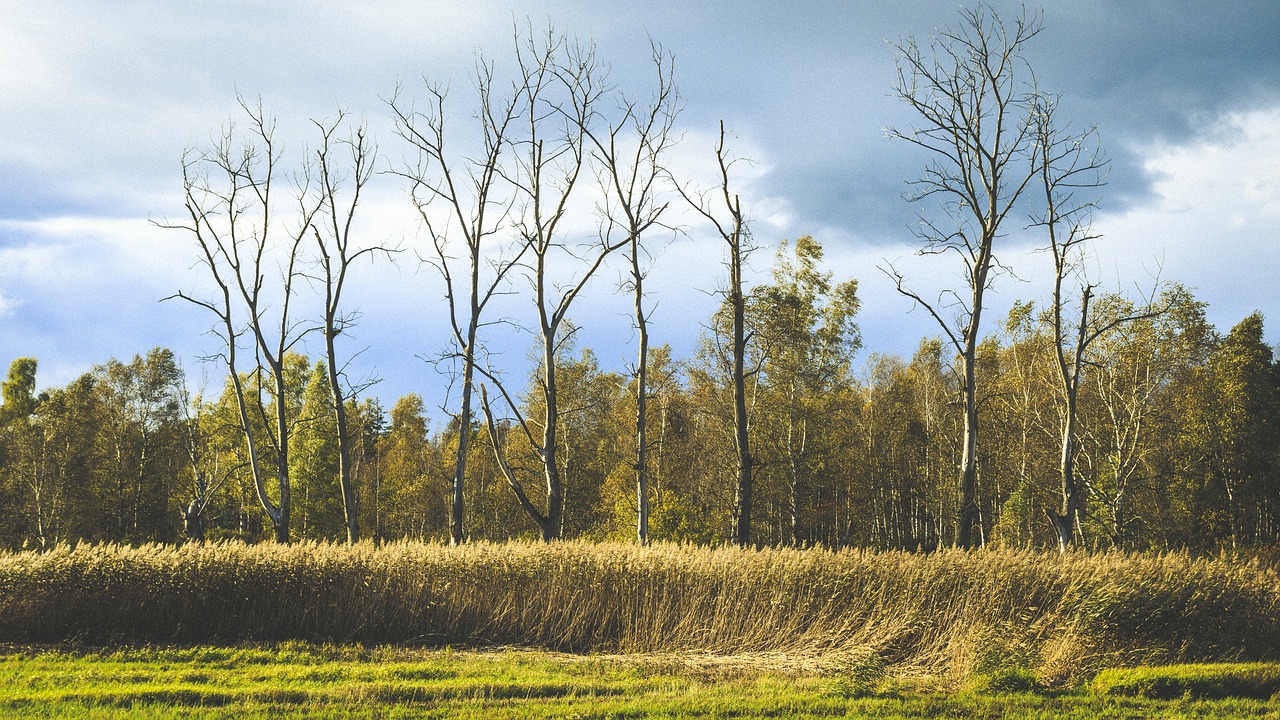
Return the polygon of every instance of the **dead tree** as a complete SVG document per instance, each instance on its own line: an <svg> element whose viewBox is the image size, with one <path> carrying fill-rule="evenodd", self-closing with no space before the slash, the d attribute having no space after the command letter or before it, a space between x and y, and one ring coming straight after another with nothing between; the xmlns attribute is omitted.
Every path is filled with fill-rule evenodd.
<svg viewBox="0 0 1280 720"><path fill-rule="evenodd" d="M749 229L744 219L738 194L731 190L730 169L736 161L730 157L725 144L726 132L722 121L715 151L718 169L718 184L713 192L704 193L690 190L677 184L678 192L694 210L712 224L728 249L729 286L726 292L731 314L731 378L733 401L734 446L736 460L734 518L734 542L745 548L750 545L753 486L753 461L749 441L749 420L747 411L746 362L748 335L746 328L746 298L743 286L743 266L751 249Z"/></svg>
<svg viewBox="0 0 1280 720"><path fill-rule="evenodd" d="M494 412L484 385L481 389L482 405L498 465L521 506L538 527L544 542L561 537L564 505L562 469L559 460L561 410L558 405L557 360L569 335L567 319L571 306L609 255L627 244L625 238L612 243L607 236L588 246L572 246L567 239L571 199L589 160L586 136L589 124L596 121L597 105L604 91L603 72L591 45L582 46L550 31L544 37L517 39L517 58L521 81L517 91L520 113L520 136L514 140L514 166L507 180L516 187L517 205L514 226L529 259L524 262L532 288L541 358L535 380L544 407L537 428L494 371L478 365L476 369L495 386L512 418L530 447L545 482L546 510L538 508L524 489L520 474L506 456L506 443L500 443ZM567 279L559 261L577 261L580 271Z"/></svg>
<svg viewBox="0 0 1280 720"><path fill-rule="evenodd" d="M339 479L348 543L355 544L360 538L358 503L352 460L353 439L348 418L347 399L359 392L356 387L348 394L343 385L345 363L339 360L336 344L337 338L354 325L356 315L343 309L343 295L351 268L361 258L389 250L379 245L352 245L352 228L362 192L372 176L378 152L362 126L353 130L347 139L336 139L335 135L344 122L344 114L340 113L333 123L314 122L322 138L315 155L319 190L320 210L312 229L318 255L320 284L323 288L325 301L322 327L327 369L339 451ZM334 150L346 148L346 159L335 159ZM349 192L344 197L344 186L349 184Z"/></svg>
<svg viewBox="0 0 1280 720"><path fill-rule="evenodd" d="M396 96L391 101L399 135L418 152L418 162L402 174L410 183L411 195L432 244L432 263L444 280L454 347L446 358L461 364L460 406L457 413L458 439L453 470L450 518L450 542L455 545L465 542L464 489L474 413L473 402L480 330L489 323L483 318L490 301L502 292L508 276L529 246L521 242L514 253L503 257L500 234L508 227L514 196L502 164L514 141L510 136L521 117L518 93L503 97L496 91L493 65L480 62L475 82L479 103L475 116L482 140L479 153L457 152L446 130L445 91L437 86L427 86L432 100L427 112L419 112ZM459 239L465 254L455 255ZM442 214L433 210L442 206Z"/></svg>
<svg viewBox="0 0 1280 720"><path fill-rule="evenodd" d="M668 173L663 165L665 152L672 143L672 127L679 108L679 97L673 83L674 59L655 45L652 56L657 78L653 96L646 106L624 97L620 99L620 114L600 132L589 128L586 133L599 165L599 179L605 198L603 205L605 246L612 245L614 233L623 239L628 249L629 279L626 283L633 297L633 318L637 335L637 361L634 369L636 409L635 422L635 474L637 510L637 540L642 545L648 544L649 504L647 414L648 389L649 313L645 306L644 282L648 269L645 262L647 252L641 237L658 224L668 205L660 199L660 180Z"/></svg>
<svg viewBox="0 0 1280 720"><path fill-rule="evenodd" d="M187 153L182 161L187 222L161 223L162 227L183 230L192 236L215 288L213 299L204 299L181 291L175 295L213 313L217 320L212 332L222 339L223 350L216 355L225 363L234 390L240 422L258 499L272 524L277 542L290 542L290 507L289 443L292 429L288 413L283 358L303 336L291 313L302 256L302 247L318 208L305 177L293 196L297 206L292 225L284 225L279 215L275 190L280 152L274 141L274 122L265 117L261 107L240 102L250 121L244 140L231 123L211 150L198 154ZM254 361L245 375L239 357L241 340L247 335ZM264 374L272 403L267 407L262 398ZM267 490L268 475L274 473L275 497ZM270 278L273 264L280 270L277 278ZM263 457L270 459L270 468L264 466Z"/></svg>
<svg viewBox="0 0 1280 720"><path fill-rule="evenodd" d="M1100 321L1090 312L1096 286L1083 275L1088 243L1098 238L1089 223L1094 201L1077 199L1076 192L1100 188L1106 162L1099 151L1095 129L1076 134L1067 133L1055 123L1056 99L1043 95L1037 100L1034 125L1037 168L1044 195L1044 213L1033 218L1034 224L1044 228L1054 266L1051 315L1055 360L1061 396L1059 469L1062 502L1059 510L1045 509L1057 537L1059 551L1065 553L1073 543L1083 507L1085 483L1078 480L1075 461L1079 429L1078 396L1089 351L1094 342L1125 323L1151 318L1164 310L1149 302L1138 312L1111 314ZM1079 297L1074 327L1064 318L1070 302L1063 287L1071 275L1079 278Z"/></svg>
<svg viewBox="0 0 1280 720"><path fill-rule="evenodd" d="M1037 19L1021 16L1008 28L989 6L962 10L959 30L945 30L931 40L927 56L911 37L899 44L898 78L894 93L918 114L919 126L908 131L889 129L889 134L924 149L932 158L922 177L912 183L911 201L937 200L945 219L934 221L922 213L916 229L924 255L956 254L961 260L967 287L962 291L946 290L931 302L906 287L905 277L890 266L886 269L900 293L927 309L959 356L963 434L956 544L967 549L975 545L974 532L979 515L977 496L978 390L975 366L985 294L1001 267L995 254L1003 223L1037 173L1033 156L1033 83L1022 53L1041 28Z"/></svg>
<svg viewBox="0 0 1280 720"><path fill-rule="evenodd" d="M1087 351L1094 340L1120 321L1116 319L1101 328L1091 328L1089 311L1095 285L1082 279L1076 325L1073 334L1063 318L1067 303L1063 287L1068 275L1082 271L1084 245L1097 236L1091 232L1088 222L1092 201L1074 202L1074 193L1079 188L1094 188L1100 184L1099 172L1103 163L1087 142L1094 139L1092 130L1078 137L1062 137L1053 122L1054 101L1044 97L1035 123L1037 156L1046 210L1036 223L1045 227L1055 270L1051 312L1055 360L1061 395L1059 468L1062 502L1060 510L1045 509L1057 537L1059 551L1065 553L1072 543L1078 516L1082 508L1081 483L1077 482L1075 466L1079 390Z"/></svg>

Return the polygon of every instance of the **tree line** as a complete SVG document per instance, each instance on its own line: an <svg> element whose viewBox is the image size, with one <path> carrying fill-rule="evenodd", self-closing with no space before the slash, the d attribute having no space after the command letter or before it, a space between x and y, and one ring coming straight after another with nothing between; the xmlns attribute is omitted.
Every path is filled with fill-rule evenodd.
<svg viewBox="0 0 1280 720"><path fill-rule="evenodd" d="M780 251L772 282L752 288L746 307L752 335L748 400L755 483L752 542L763 545L813 545L927 549L956 543L960 496L954 476L963 433L954 358L939 339L925 339L911 358L873 353L856 366L851 360L858 347L852 284L836 285L816 266L821 246L804 237ZM1079 389L1075 542L1086 547L1206 549L1280 540L1280 486L1276 452L1280 419L1280 369L1263 337L1263 317L1254 313L1223 334L1205 320L1205 304L1175 285L1154 301L1169 310L1133 323L1095 345ZM109 361L65 386L36 393L35 359L16 360L4 385L0 541L9 547L40 547L82 539L132 542L235 538L258 542L276 535L258 500L245 449L233 382L208 397L188 399L181 370L170 350L157 349L126 362ZM432 432L421 397L407 394L387 412L375 399L347 400L358 523L368 539L449 539L457 447L466 444L469 464L462 505L468 539L542 537L504 475L539 476L531 459L502 468L502 457L534 457L535 445L513 422L472 423L464 437L456 421ZM978 545L1058 547L1062 414L1050 313L1020 302L978 346L981 427L976 488ZM708 332L695 356L677 359L664 345L650 350L649 536L653 539L709 544L736 540L734 401L724 335ZM635 377L601 369L593 351L564 349L556 356L562 409L558 451L564 506L556 537L634 538L639 508L634 487ZM290 429L291 539L347 539L336 428L326 363L290 353L283 360L285 419ZM518 399L526 416L544 413L536 374ZM1100 316L1132 315L1132 302L1111 294L1097 299ZM268 399L275 387L247 374L241 382ZM530 485L527 501L545 504L545 490ZM732 321L720 313L708 323L723 331Z"/></svg>
<svg viewBox="0 0 1280 720"><path fill-rule="evenodd" d="M780 243L769 281L748 286L742 267L757 245L735 184L737 163L722 122L706 184L675 176L668 160L681 104L670 54L654 46L651 84L637 95L613 85L593 45L553 32L517 32L509 75L480 59L470 109L457 112L442 85L426 83L424 105L399 87L388 102L407 160L383 165L404 182L426 238L418 254L440 274L452 339L436 361L458 393L440 429L431 431L420 396L403 396L388 413L345 372L353 357L340 340L359 318L344 291L354 263L397 253L360 236L360 201L382 158L367 130L346 120L316 121L313 146L295 167L288 164L262 106L241 102L245 122L183 157L184 214L164 224L192 242L209 283L174 295L209 312L227 382L214 396L189 397L182 370L168 349L97 367L69 385L36 394L36 359L15 360L4 387L0 465L5 541L17 548L77 540L292 539L497 538L630 537L704 543L932 548L944 545L1207 547L1275 541L1280 510L1275 450L1277 371L1257 313L1222 335L1205 320L1205 305L1178 284L1160 285L1143 299L1105 292L1084 272L1095 235L1089 221L1106 164L1092 128L1077 132L1058 121L1058 98L1039 88L1025 54L1042 26L1027 13L1008 23L980 4L924 45L901 41L895 93L915 112L916 124L890 133L918 148L928 163L908 195L919 204L920 253L960 262L965 286L927 297L893 266L882 268L939 326L910 360L876 353L860 362L857 282L834 282L817 239ZM649 338L651 245L682 211L723 241L729 277L695 354L682 359ZM575 345L574 304L601 268L620 259L625 266L637 344L634 364L621 373L602 370L592 350ZM1018 304L995 330L982 324L986 293L1004 269L1002 240L1020 217L1030 217L1055 274L1050 297ZM503 318L490 303L505 294L518 296L537 346L535 368L523 379L490 366L485 344Z"/></svg>

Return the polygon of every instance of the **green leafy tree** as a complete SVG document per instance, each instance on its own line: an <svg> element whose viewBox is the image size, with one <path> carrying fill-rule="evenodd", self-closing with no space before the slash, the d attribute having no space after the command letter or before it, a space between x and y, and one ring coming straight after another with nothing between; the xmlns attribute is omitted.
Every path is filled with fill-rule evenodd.
<svg viewBox="0 0 1280 720"><path fill-rule="evenodd" d="M342 493L339 487L339 448L328 369L324 361L317 361L307 377L297 417L290 460L290 474L293 482L294 518L300 538L335 540L346 536Z"/></svg>
<svg viewBox="0 0 1280 720"><path fill-rule="evenodd" d="M390 427L382 444L381 497L385 509L380 520L383 531L390 537L425 539L442 537L449 531L450 486L429 436L428 423L421 395L409 394L397 400L390 413Z"/></svg>
<svg viewBox="0 0 1280 720"><path fill-rule="evenodd" d="M754 426L765 455L762 470L781 480L780 495L773 504L783 510L782 523L773 523L786 528L783 542L799 546L812 539L803 528L803 518L818 489L817 485L843 439L838 433L824 431L824 425L835 413L835 403L851 384L850 361L862 343L855 319L860 303L855 280L832 286L832 274L819 269L824 249L811 236L803 236L792 245L784 241L779 249L771 283L754 288L748 303L759 376L760 411Z"/></svg>
<svg viewBox="0 0 1280 720"><path fill-rule="evenodd" d="M993 379L987 397L988 427L995 430L988 435L988 450L983 471L993 478L993 501L997 508L992 523L992 541L1007 547L1029 547L1047 541L1043 520L1044 510L1055 505L1054 487L1057 477L1052 471L1055 448L1054 425L1062 419L1053 401L1059 388L1054 384L1052 335L1045 325L1043 312L1038 318L1033 302L1015 302L1001 328L1003 342L997 350L999 374Z"/></svg>
<svg viewBox="0 0 1280 720"><path fill-rule="evenodd" d="M182 519L184 536L190 541L204 542L209 523L220 519L237 517L239 509L233 501L234 495L226 490L232 481L245 470L244 464L237 464L234 458L239 438L235 433L239 425L229 417L222 417L217 404L206 403L202 397L188 398L182 395L180 434L189 464L190 482L186 492L178 496L178 511Z"/></svg>
<svg viewBox="0 0 1280 720"><path fill-rule="evenodd" d="M350 430L352 437L350 460L353 484L363 489L363 496L358 507L361 514L360 524L363 538L371 531L374 543L381 543L386 537L380 524L384 507L381 493L382 471L382 448L389 428L387 415L377 398L369 397L357 402L347 399L347 416L351 421Z"/></svg>
<svg viewBox="0 0 1280 720"><path fill-rule="evenodd" d="M9 367L7 378L2 384L3 406L0 406L0 422L5 422L12 419L28 417L34 413L38 402L35 392L36 386L37 359L30 357L22 357L14 360Z"/></svg>
<svg viewBox="0 0 1280 720"><path fill-rule="evenodd" d="M9 368L7 378L1 387L3 403L0 407L0 516L4 519L0 526L0 540L11 546L21 545L27 539L26 496L37 471L33 463L39 445L32 419L39 401L35 393L36 383L37 359L29 357L14 359ZM36 535L42 538L43 534L37 531Z"/></svg>
<svg viewBox="0 0 1280 720"><path fill-rule="evenodd" d="M56 543L76 539L105 539L111 530L96 510L98 500L95 488L97 473L106 463L97 441L101 407L94 374L85 373L64 388L50 390L39 404L22 439L22 457L19 465L20 483L23 492L24 544L43 549Z"/></svg>
<svg viewBox="0 0 1280 720"><path fill-rule="evenodd" d="M1208 392L1201 405L1203 419L1197 426L1204 431L1207 489L1211 490L1213 499L1207 516L1216 520L1215 536L1233 547L1274 539L1274 481L1277 433L1277 388L1271 348L1263 340L1263 316L1255 312L1236 325L1211 354L1204 376Z"/></svg>
<svg viewBox="0 0 1280 720"><path fill-rule="evenodd" d="M96 433L106 462L96 473L99 481L96 497L103 513L106 537L117 541L172 540L177 537L176 514L169 505L175 495L178 470L185 465L180 423L180 411L186 392L173 352L167 349L155 348L143 356L135 356L128 364L112 359L94 369L101 413Z"/></svg>
<svg viewBox="0 0 1280 720"><path fill-rule="evenodd" d="M1118 317L1140 317L1097 339L1091 359L1095 387L1093 397L1081 403L1082 424L1092 428L1081 448L1082 458L1080 473L1092 500L1101 504L1093 526L1116 547L1136 547L1151 543L1159 534L1150 522L1159 505L1168 502L1168 474L1159 470L1182 432L1173 401L1176 388L1206 362L1216 334L1205 318L1205 303L1196 300L1186 288L1173 284L1150 304L1150 313L1119 296L1100 296L1093 311L1100 324Z"/></svg>
<svg viewBox="0 0 1280 720"><path fill-rule="evenodd" d="M213 437L216 455L213 462L224 472L233 473L227 488L236 496L235 527L224 526L224 530L246 540L260 540L263 529L260 490L273 507L280 508L280 488L259 482L261 475L254 475L253 466L270 467L280 455L278 428L283 427L290 444L299 426L307 384L312 368L307 357L287 351L280 363L281 390L277 391L275 373L260 369L228 377L218 399L207 412L212 413L212 421L203 422ZM279 541L279 527L267 515L271 530ZM246 428L256 440L252 445L245 442ZM292 508L292 484L290 484L288 505ZM277 411L283 409L283 426ZM250 449L257 453L256 458L250 455Z"/></svg>
<svg viewBox="0 0 1280 720"><path fill-rule="evenodd" d="M954 540L952 520L955 516L957 499L952 471L960 440L959 423L952 409L957 390L952 371L943 360L943 344L936 340L924 340L908 363L894 356L871 355L861 389L864 397L857 425L861 460L852 467L860 471L859 482L849 493L852 504L846 515L845 543L889 548L932 549Z"/></svg>
<svg viewBox="0 0 1280 720"><path fill-rule="evenodd" d="M575 358L564 345L554 359L554 371L536 368L516 421L503 429L489 421L490 434L499 440L507 479L525 510L552 502L552 496L529 480L546 467L541 438L547 437L545 424L553 413L548 408L543 378L553 375L558 379L555 404L556 444L554 453L559 509L559 524L549 530L544 521L534 520L545 541L547 531L555 538L594 534L612 513L601 508L601 495L607 474L618 462L616 436L610 434L609 415L626 383L617 375L601 372L593 352L585 350Z"/></svg>

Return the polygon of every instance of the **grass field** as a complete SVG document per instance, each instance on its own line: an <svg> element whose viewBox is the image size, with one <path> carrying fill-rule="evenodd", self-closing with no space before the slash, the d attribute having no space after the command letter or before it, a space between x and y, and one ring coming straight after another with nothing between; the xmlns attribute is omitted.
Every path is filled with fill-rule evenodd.
<svg viewBox="0 0 1280 720"><path fill-rule="evenodd" d="M410 543L375 546L210 544L180 547L93 545L0 555L0 643L100 645L224 645L289 641L467 647L514 646L583 654L699 653L726 656L761 653L813 656L869 652L895 672L947 676L953 685L995 670L1024 669L1054 688L1074 687L1104 668L1173 663L1280 660L1280 576L1268 565L1183 555L1057 554L1006 551L914 553L856 551L744 550L567 542L550 544L470 544L458 548Z"/></svg>
<svg viewBox="0 0 1280 720"><path fill-rule="evenodd" d="M472 544L459 548L407 543L382 546L208 544L182 547L83 545L39 553L0 554L0 644L0 705L0 717L365 717L748 718L757 717L1280 718L1280 578L1273 564L1178 554L1048 554L1006 551L914 553L851 551L748 550L570 543ZM449 651L447 647L522 649Z"/></svg>
<svg viewBox="0 0 1280 720"><path fill-rule="evenodd" d="M941 717L1066 718L1280 718L1280 701L1263 699L1152 699L1094 688L1048 693L940 688L928 679L851 677L849 664L816 658L768 654L730 656L690 655L584 656L525 650L460 651L313 645L293 642L272 646L62 650L12 646L0 653L0 717L191 718L355 717L564 718L844 717L905 718ZM1280 666L1269 666L1272 674L1280 677Z"/></svg>

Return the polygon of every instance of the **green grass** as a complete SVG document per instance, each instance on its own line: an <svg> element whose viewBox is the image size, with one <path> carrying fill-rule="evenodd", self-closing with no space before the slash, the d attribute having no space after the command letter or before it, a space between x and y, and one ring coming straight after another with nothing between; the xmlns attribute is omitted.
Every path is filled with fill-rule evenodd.
<svg viewBox="0 0 1280 720"><path fill-rule="evenodd" d="M1237 664L1197 664L1104 670L1093 680L1092 687L1094 692L1104 695L1140 697L1162 699L1182 697L1203 698L1237 697L1267 699L1280 695L1280 663L1241 663Z"/></svg>
<svg viewBox="0 0 1280 720"><path fill-rule="evenodd" d="M1134 718L1139 717L1280 718L1280 703L1254 699L1157 700L1080 690L1052 693L938 690L929 680L886 676L860 659L765 654L724 657L697 655L582 656L526 650L461 651L319 645L292 642L273 646L61 650L13 646L0 653L0 717L190 718L347 717L553 718L872 717ZM859 692L848 693L850 673Z"/></svg>

